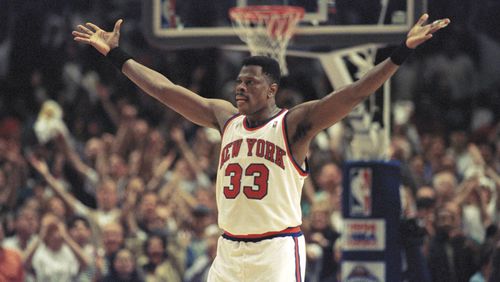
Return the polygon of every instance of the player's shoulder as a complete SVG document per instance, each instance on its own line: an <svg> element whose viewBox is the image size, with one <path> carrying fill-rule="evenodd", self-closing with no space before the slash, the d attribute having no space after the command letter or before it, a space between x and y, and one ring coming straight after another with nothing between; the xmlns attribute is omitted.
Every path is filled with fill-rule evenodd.
<svg viewBox="0 0 500 282"><path fill-rule="evenodd" d="M210 106L212 109L215 116L217 120L218 126L221 131L223 130L228 121L232 119L233 117L238 115L238 111L236 107L228 101L220 99L209 99Z"/></svg>
<svg viewBox="0 0 500 282"><path fill-rule="evenodd" d="M308 119L308 117L316 104L319 100L311 100L313 101L309 101L302 103L301 103L289 109L287 113L286 114L286 120L287 126L292 126L292 127L297 125Z"/></svg>

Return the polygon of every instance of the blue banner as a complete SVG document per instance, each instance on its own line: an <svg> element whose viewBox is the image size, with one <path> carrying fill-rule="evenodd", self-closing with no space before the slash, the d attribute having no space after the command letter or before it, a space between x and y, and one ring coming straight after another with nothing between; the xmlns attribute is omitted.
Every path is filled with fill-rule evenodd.
<svg viewBox="0 0 500 282"><path fill-rule="evenodd" d="M399 223L401 212L401 204L399 191L400 185L400 170L399 163L394 161L350 161L345 163L343 170L343 177L342 210L344 221L344 230L342 236L342 270L341 277L342 281L401 281L401 244L399 234Z"/></svg>

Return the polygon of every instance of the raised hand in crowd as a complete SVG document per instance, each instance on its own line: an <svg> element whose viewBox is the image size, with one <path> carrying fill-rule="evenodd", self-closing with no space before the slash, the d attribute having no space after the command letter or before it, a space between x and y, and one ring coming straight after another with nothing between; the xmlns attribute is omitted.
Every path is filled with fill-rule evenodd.
<svg viewBox="0 0 500 282"><path fill-rule="evenodd" d="M43 176L44 176L50 173L49 167L48 166L46 162L37 158L34 154L29 154L28 156L27 154L27 159L32 166L38 172Z"/></svg>
<svg viewBox="0 0 500 282"><path fill-rule="evenodd" d="M34 154L28 154L27 158L32 167L39 173L48 184L54 193L63 200L70 209L75 210L80 201L75 197L71 194L67 192L63 185L51 174L49 167L45 161L37 158ZM50 223L50 218L45 220Z"/></svg>
<svg viewBox="0 0 500 282"><path fill-rule="evenodd" d="M120 114L118 109L113 103L111 100L110 90L109 86L107 86L101 83L98 83L96 87L97 95L98 96L102 106L108 116L115 126L118 127L120 123Z"/></svg>
<svg viewBox="0 0 500 282"><path fill-rule="evenodd" d="M184 132L181 128L175 127L171 130L170 134L172 138L175 142L179 149L182 156L188 165L188 169L190 169L199 185L200 186L206 186L209 182L208 177L199 162L193 151L187 142L185 136Z"/></svg>
<svg viewBox="0 0 500 282"><path fill-rule="evenodd" d="M147 190L151 190L153 191L158 190L162 179L167 171L169 170L175 160L176 154L173 149L167 153L167 155L162 158L158 164L153 167L153 174L151 178L148 182L146 188L147 186Z"/></svg>
<svg viewBox="0 0 500 282"><path fill-rule="evenodd" d="M57 261L62 258L72 260L70 259L75 259L78 264L78 270L73 274L71 269L65 269L64 271L68 272L67 275L75 275L86 268L90 263L90 258L87 257L81 248L71 237L67 231L65 224L56 216L52 214L46 214L42 219L38 239L28 247L24 254L23 259L25 267L39 276L42 275L39 279L49 278L53 276L56 277L57 269L43 269L43 262L39 261L47 255L43 249L39 251L39 248L43 243L51 252L59 254L49 258L55 263L66 264L71 262L69 261ZM63 253L62 248L65 244L71 251L74 256Z"/></svg>

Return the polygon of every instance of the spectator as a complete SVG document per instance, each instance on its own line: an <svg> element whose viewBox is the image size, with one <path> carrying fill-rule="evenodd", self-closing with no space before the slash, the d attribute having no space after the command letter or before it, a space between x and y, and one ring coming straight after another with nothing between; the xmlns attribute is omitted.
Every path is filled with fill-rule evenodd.
<svg viewBox="0 0 500 282"><path fill-rule="evenodd" d="M11 47L0 51L7 60L1 60L0 93L0 217L5 223L5 237L1 250L15 249L23 253L39 239L40 215L49 210L68 225L68 233L93 262L76 278L87 282L93 265L101 270L95 279L102 280L116 251L126 246L138 257L142 254L143 244L158 231L168 238L167 260L187 257L186 248L194 234L193 209L200 205L215 209L214 179L219 155L220 133L180 123L177 114L163 108L144 95L136 99L136 89L125 83L113 70L84 48L69 40L61 40L65 25L74 26L83 19L102 18L102 24L109 23L121 15L126 15L127 22L139 22L141 0L112 2L54 1L58 5L29 4L25 1L2 1L0 12L8 16L1 24L0 41ZM500 86L495 64L487 64L499 58L497 43L478 27L476 16L468 19L469 25L461 27L460 34L480 38L478 45L467 49L479 51L473 56L463 52L442 52L443 41L420 50L398 73L410 78L400 86L395 76L396 90L414 102L415 111L402 123L396 121L391 139L399 139L394 144L403 166L408 165L415 188L418 215L428 232L425 242L428 258L434 261L438 249L433 249L428 245L437 246L436 211L445 208L451 201L460 207L451 210L462 224L452 233L472 245L486 234L485 243L497 244L499 233L494 231L500 217L500 197L495 197L500 188L500 124L497 112ZM234 89L233 75L238 71L242 54L235 52L208 52L185 64L178 64L192 51L162 51L142 43L140 25L129 24L121 31L135 36L126 36L122 44L134 49L140 61L156 67L175 81L194 89L202 89L208 98L222 97L214 89ZM44 145L36 144L32 128L39 107L49 99L60 102L71 138L58 137ZM334 177L320 165L311 162L310 193L307 204L312 205L325 196L331 197L329 216L338 233L342 228L340 204L341 185L332 185ZM297 65L301 75L314 75L315 91L295 93L293 87L305 89L303 81L294 81L296 74L284 79L282 91L275 98L289 100L284 104L295 105L306 96L312 97L331 86L323 73L311 68L301 59L288 61L289 65ZM311 146L312 160L333 161L340 167L343 163L342 153L350 132L346 131L332 134L330 147ZM61 195L29 170L26 158L20 153L33 151L43 160L65 194L73 197L75 205L68 204L69 197ZM204 281L205 271L212 261L211 248L215 249L218 237L217 232L209 239L203 234L200 240L206 249L192 264L188 272L193 273L187 281ZM477 70L473 83L464 88L456 87L469 81L463 78L459 83L455 80L465 73L462 67L471 63L467 56L473 59ZM439 5L441 15L450 12L453 2L436 0L428 7L435 16ZM107 178L112 178L116 187L99 195L97 210L93 209L98 191ZM500 256L494 256L490 281L500 281ZM495 17L500 7L495 1L487 1L483 14ZM217 60L218 73L210 74L204 66L195 66L201 62ZM450 40L445 44L455 51L470 40ZM111 216L102 208L113 201L117 198L115 206L120 212ZM217 80L212 88L203 87L203 80L206 76ZM303 221L311 221L310 207L303 205ZM126 208L139 227L134 229L125 212ZM352 1L343 1L348 11L354 11ZM483 175L494 184L479 185ZM88 220L72 220L75 212L80 219L86 213ZM471 175L479 176L478 183L471 185ZM482 17L481 24L496 27ZM30 282L31 272L25 272L24 278ZM453 245L454 240L448 239L445 246ZM325 181L319 179L322 172L327 176ZM452 69L458 63L462 68ZM482 200L488 205L482 209ZM58 16L63 10L66 17Z"/></svg>
<svg viewBox="0 0 500 282"><path fill-rule="evenodd" d="M144 231L148 233L152 231L150 226L156 218L156 209L158 205L158 197L156 193L152 192L148 192L143 194L140 200L139 205L139 209L137 214L137 218L139 223L139 227Z"/></svg>
<svg viewBox="0 0 500 282"><path fill-rule="evenodd" d="M186 262L187 268L191 267L195 260L206 252L207 248L204 233L206 228L211 224L215 222L213 215L213 211L208 208L204 206L198 205L192 212L192 224L191 228L192 232L191 235L191 239L187 249L187 260Z"/></svg>
<svg viewBox="0 0 500 282"><path fill-rule="evenodd" d="M480 269L470 278L469 282L485 282L489 281L489 277L491 276L492 270L492 259L494 251L494 247L491 243L487 243L487 244L482 245L480 250L479 257L479 265Z"/></svg>
<svg viewBox="0 0 500 282"><path fill-rule="evenodd" d="M180 170L184 172L183 180L180 184L182 189L187 192L194 194L198 188L205 188L210 186L210 181L190 147L185 138L184 133L180 128L174 128L171 132L172 139L174 140L176 144L179 148L183 158L179 160L179 165L183 168Z"/></svg>
<svg viewBox="0 0 500 282"><path fill-rule="evenodd" d="M471 180L465 180L468 181L472 181L471 186L468 191L463 193L468 193L464 201L463 208L463 226L464 234L470 238L481 244L484 242L487 227L491 224L494 215L492 209L496 211L496 196L492 196L494 192L493 183L485 177L479 178L474 176Z"/></svg>
<svg viewBox="0 0 500 282"><path fill-rule="evenodd" d="M447 148L447 153L451 155L456 159L457 165L457 171L459 176L463 178L467 168L473 165L473 161L467 149L467 135L465 131L461 130L457 130L450 133L450 145L448 149Z"/></svg>
<svg viewBox="0 0 500 282"><path fill-rule="evenodd" d="M121 248L123 249L119 249L113 257L111 262L111 266L109 274L104 277L103 282L143 282L145 281L142 276L142 274L138 271L134 257L131 251L125 248Z"/></svg>
<svg viewBox="0 0 500 282"><path fill-rule="evenodd" d="M436 233L435 228L435 218L437 205L436 200L436 194L433 188L429 186L424 186L419 188L416 194L416 204L417 212L416 217L420 225L425 229L426 235L423 239L423 247L422 252L427 258L429 251L429 239L435 236Z"/></svg>
<svg viewBox="0 0 500 282"><path fill-rule="evenodd" d="M416 194L417 217L421 222L425 228L427 233L431 236L435 234L434 224L435 220L436 198L436 192L432 187L428 186L424 186L419 188Z"/></svg>
<svg viewBox="0 0 500 282"><path fill-rule="evenodd" d="M85 218L80 216L75 216L70 219L68 223L68 227L69 233L71 237L80 247L88 258L97 258L97 249L95 245L91 241L92 237L92 233L91 228L89 221ZM93 281L98 277L100 277L100 273L97 273L98 269L96 263L97 260L92 260L86 270L80 273L77 279L78 282L88 282Z"/></svg>
<svg viewBox="0 0 500 282"><path fill-rule="evenodd" d="M319 168L319 172L315 180L317 188L314 198L314 203L325 201L327 202L330 208L330 218L331 226L338 232L342 232L343 228L343 223L341 211L341 202L342 180L342 171L336 163L332 162L327 162Z"/></svg>
<svg viewBox="0 0 500 282"><path fill-rule="evenodd" d="M104 275L105 274L109 273L110 269L110 265L112 265L112 261L115 255L120 249L124 247L125 243L125 237L124 230L122 225L116 222L112 222L105 225L102 230L102 244L104 251L104 257L105 259L102 271Z"/></svg>
<svg viewBox="0 0 500 282"><path fill-rule="evenodd" d="M61 281L70 281L76 278L79 273L87 268L90 263L90 259L86 256L81 248L71 237L67 232L65 224L52 214L47 214L43 217L39 234L39 239L34 242L27 250L24 255L24 264L27 269L35 274L36 281L48 281L52 282Z"/></svg>
<svg viewBox="0 0 500 282"><path fill-rule="evenodd" d="M64 220L69 213L67 211L67 207L61 198L57 196L51 196L46 200L44 208L44 212L51 213L58 217L59 219Z"/></svg>
<svg viewBox="0 0 500 282"><path fill-rule="evenodd" d="M24 272L22 259L20 254L16 250L5 248L3 244L4 236L3 224L0 222L0 281L19 282L24 282Z"/></svg>
<svg viewBox="0 0 500 282"><path fill-rule="evenodd" d="M455 197L457 188L457 179L452 173L448 172L439 172L433 176L432 185L436 192L437 201L440 206L450 201Z"/></svg>
<svg viewBox="0 0 500 282"><path fill-rule="evenodd" d="M182 281L182 271L184 268L183 262L177 264L175 260L175 254L172 259L167 252L167 240L164 236L152 234L146 241L144 245L146 258L146 262L141 266L146 276L146 282L161 281L178 282Z"/></svg>
<svg viewBox="0 0 500 282"><path fill-rule="evenodd" d="M121 211L117 208L118 201L117 188L115 182L109 179L103 179L100 183L96 193L97 205L98 206L96 210L88 208L71 194L67 192L60 182L58 182L50 172L46 162L39 160L33 155L28 158L31 164L42 176L49 185L49 186L73 211L86 217L95 225L101 228L108 223L116 221L121 217Z"/></svg>
<svg viewBox="0 0 500 282"><path fill-rule="evenodd" d="M460 230L461 222L461 212L459 207L454 204L447 203L436 211L436 235L431 238L428 259L429 268L432 276L432 281L437 282L468 282L470 278L478 269L475 260L477 253L477 245L472 241L464 236Z"/></svg>
<svg viewBox="0 0 500 282"><path fill-rule="evenodd" d="M335 260L334 249L335 242L340 238L340 234L331 227L329 220L329 204L325 202L315 204L312 208L310 219L310 226L307 235L306 248L308 256L308 260L312 267L312 271L308 271L306 267L306 276L312 281L333 282L337 281L337 272L340 267L339 262Z"/></svg>
<svg viewBox="0 0 500 282"><path fill-rule="evenodd" d="M16 250L20 252L24 252L30 244L31 245L34 241L36 241L38 237L37 233L39 224L39 217L37 211L23 206L19 208L15 220L15 231L14 235L5 239L3 243L3 247L10 248Z"/></svg>
<svg viewBox="0 0 500 282"><path fill-rule="evenodd" d="M202 282L207 281L208 275L209 270L212 263L215 258L217 249L217 243L219 239L222 232L215 224L211 224L205 228L204 236L206 243L206 251L203 255L199 256L187 270L184 276L184 282Z"/></svg>

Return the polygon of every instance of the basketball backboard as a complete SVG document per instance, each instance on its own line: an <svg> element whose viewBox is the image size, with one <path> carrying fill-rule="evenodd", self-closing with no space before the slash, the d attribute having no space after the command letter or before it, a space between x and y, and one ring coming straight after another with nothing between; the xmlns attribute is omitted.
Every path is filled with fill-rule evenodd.
<svg viewBox="0 0 500 282"><path fill-rule="evenodd" d="M229 8L237 6L260 5L283 5L302 6L306 11L305 17L299 25L289 47L294 48L321 47L336 48L369 43L399 43L421 14L427 10L426 0L373 0L369 1L353 0L216 0L212 1L192 0L144 0L143 19L144 33L149 42L154 46L169 49L200 48L242 44L231 24L228 14Z"/></svg>

